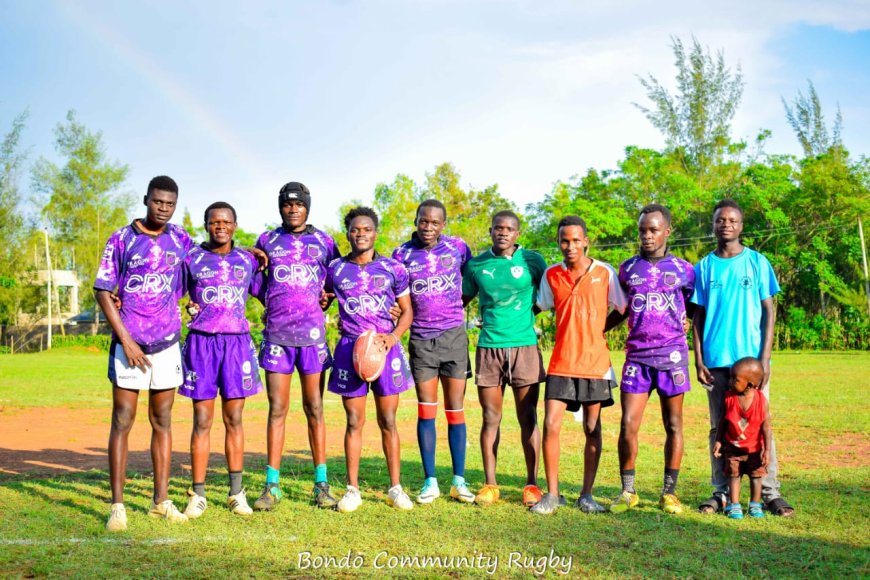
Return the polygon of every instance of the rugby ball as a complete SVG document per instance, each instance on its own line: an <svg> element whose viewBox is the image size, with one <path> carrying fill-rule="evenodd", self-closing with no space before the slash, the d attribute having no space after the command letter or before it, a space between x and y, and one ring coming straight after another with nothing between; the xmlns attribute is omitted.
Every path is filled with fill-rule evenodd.
<svg viewBox="0 0 870 580"><path fill-rule="evenodd" d="M364 382L371 382L377 380L383 371L385 366L386 357L388 350L382 341L380 344L375 340L379 334L372 330L368 330L361 334L357 339L354 345L352 358L355 372Z"/></svg>

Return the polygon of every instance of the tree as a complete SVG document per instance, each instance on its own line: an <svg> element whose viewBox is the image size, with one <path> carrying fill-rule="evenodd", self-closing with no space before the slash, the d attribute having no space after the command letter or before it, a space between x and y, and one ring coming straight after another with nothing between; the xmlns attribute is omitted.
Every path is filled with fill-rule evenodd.
<svg viewBox="0 0 870 580"><path fill-rule="evenodd" d="M723 52L718 52L715 59L693 36L691 49L688 54L680 38L672 37L672 47L677 68L676 91L673 95L652 75L639 79L652 103L652 108L634 103L665 137L667 146L671 150L677 152L686 170L696 177L702 177L711 165L716 163L728 149L730 124L741 100L744 83L739 64L734 74L726 65Z"/></svg>
<svg viewBox="0 0 870 580"><path fill-rule="evenodd" d="M0 324L14 324L17 314L21 288L22 259L24 230L24 220L19 206L20 198L18 183L21 167L27 155L20 149L21 136L28 114L25 110L13 120L11 129L5 136L0 147Z"/></svg>
<svg viewBox="0 0 870 580"><path fill-rule="evenodd" d="M838 105L833 127L830 134L824 119L820 100L812 82L808 81L808 95L804 95L799 91L793 102L793 109L783 98L782 102L785 109L787 119L803 149L806 158L824 154L833 146L843 145L840 137L842 126L842 116Z"/></svg>
<svg viewBox="0 0 870 580"><path fill-rule="evenodd" d="M66 123L58 124L55 130L56 148L59 154L66 159L64 166L60 167L42 157L36 164L32 173L34 189L43 196L42 214L48 223L55 243L52 249L54 267L75 269L82 285L80 296L87 305L93 301L89 288L99 263L106 239L111 232L126 224L132 205L132 196L119 191L128 173L128 166L107 159L101 132L93 133L77 121L74 111L67 113Z"/></svg>

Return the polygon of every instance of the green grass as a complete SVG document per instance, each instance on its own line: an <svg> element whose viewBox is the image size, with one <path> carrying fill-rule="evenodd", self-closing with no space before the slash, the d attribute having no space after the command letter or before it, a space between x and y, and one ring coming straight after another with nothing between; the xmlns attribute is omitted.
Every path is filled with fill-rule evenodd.
<svg viewBox="0 0 870 580"><path fill-rule="evenodd" d="M636 478L642 501L641 508L620 516L589 516L564 508L551 517L534 517L519 505L524 469L511 401L507 401L498 466L504 501L487 509L440 500L407 513L396 513L383 503L388 479L376 437L365 444L361 472L364 505L353 515L319 511L308 504L312 468L303 451L285 457L282 484L289 497L274 512L240 520L225 510L225 469L220 448L213 450L207 490L210 507L202 519L176 528L146 517L151 485L149 473L132 473L127 488L129 533L109 536L103 530L109 499L106 471L94 471L51 478L0 474L0 574L16 576L173 576L184 577L366 575L380 573L485 577L497 556L496 576L528 576L534 569L511 566L511 552L520 552L533 567L552 552L571 561L571 576L689 576L866 577L870 572L870 459L870 405L866 400L870 353L776 353L772 385L772 404L784 495L798 510L796 518L731 521L721 516L703 516L691 510L679 517L667 517L655 507L661 484L662 431L656 397L651 398L642 432ZM105 355L73 348L35 355L0 355L0 406L10 413L36 406L110 409L109 389L105 377ZM708 496L706 394L697 387L687 396L685 408L686 451L678 493L689 508ZM604 410L604 452L595 495L604 501L618 494L617 438L619 406ZM423 480L414 433L415 409L413 394L405 394L398 420L404 434L402 471L405 488L418 489ZM582 477L580 424L569 421L563 428L562 491L573 501ZM469 429L467 479L475 489L483 480L477 437L481 417L474 387L469 388L466 407ZM477 563L477 568L375 568L375 564L392 564L383 554L394 556L465 556ZM362 556L362 569L299 569L300 553L314 556ZM252 503L263 482L263 448L246 454L248 495ZM451 470L444 423L439 414L439 478L445 493ZM344 461L334 447L328 462L333 488L343 488ZM180 504L190 481L174 469L169 494ZM327 424L343 425L343 414L333 395L327 395ZM288 421L305 422L296 399ZM370 402L367 436L377 432ZM288 439L288 449L306 449L306 441ZM265 396L251 403L250 409L265 409ZM186 414L189 403L179 399L175 408ZM248 430L263 430L264 425L247 423Z"/></svg>

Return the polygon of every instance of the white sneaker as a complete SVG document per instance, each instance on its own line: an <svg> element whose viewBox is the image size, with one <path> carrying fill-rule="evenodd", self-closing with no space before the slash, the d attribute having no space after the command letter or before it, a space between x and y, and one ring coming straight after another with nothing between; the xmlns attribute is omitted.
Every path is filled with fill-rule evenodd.
<svg viewBox="0 0 870 580"><path fill-rule="evenodd" d="M207 508L207 499L203 496L197 495L192 489L188 489L187 493L189 497L188 503L183 513L190 519L195 519L200 517Z"/></svg>
<svg viewBox="0 0 870 580"><path fill-rule="evenodd" d="M353 512L361 505L362 501L361 495L359 489L353 486L348 485L347 490L345 494L338 503L337 506L338 511L346 513Z"/></svg>
<svg viewBox="0 0 870 580"><path fill-rule="evenodd" d="M112 532L126 531L127 527L127 519L125 507L123 503L116 503L111 505L111 509L110 516L106 524L107 531Z"/></svg>
<svg viewBox="0 0 870 580"><path fill-rule="evenodd" d="M248 505L246 497L246 491L244 488L237 494L228 496L227 503L231 512L237 515L246 516L252 515L253 509Z"/></svg>
<svg viewBox="0 0 870 580"><path fill-rule="evenodd" d="M417 497L416 501L421 504L431 504L436 498L440 497L440 490L436 479L432 478L433 479L426 479L420 493Z"/></svg>
<svg viewBox="0 0 870 580"><path fill-rule="evenodd" d="M387 504L390 506L400 510L412 510L414 505L409 496L404 491L400 485L396 485L388 490Z"/></svg>
<svg viewBox="0 0 870 580"><path fill-rule="evenodd" d="M468 489L467 484L463 482L463 483L451 487L450 493L450 497L462 503L473 503L475 499L475 494Z"/></svg>
<svg viewBox="0 0 870 580"><path fill-rule="evenodd" d="M164 519L170 523L177 524L186 523L189 518L175 507L173 502L167 499L158 504L152 503L148 516L155 518L160 518Z"/></svg>

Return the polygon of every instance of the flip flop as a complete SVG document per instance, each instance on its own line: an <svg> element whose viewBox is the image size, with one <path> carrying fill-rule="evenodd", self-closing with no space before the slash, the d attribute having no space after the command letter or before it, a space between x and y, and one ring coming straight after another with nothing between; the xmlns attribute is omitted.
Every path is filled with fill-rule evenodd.
<svg viewBox="0 0 870 580"><path fill-rule="evenodd" d="M720 499L714 496L713 496L703 502L699 505L698 510L700 513L709 514L714 514L719 512L724 509L724 505Z"/></svg>

